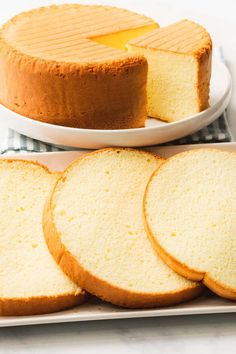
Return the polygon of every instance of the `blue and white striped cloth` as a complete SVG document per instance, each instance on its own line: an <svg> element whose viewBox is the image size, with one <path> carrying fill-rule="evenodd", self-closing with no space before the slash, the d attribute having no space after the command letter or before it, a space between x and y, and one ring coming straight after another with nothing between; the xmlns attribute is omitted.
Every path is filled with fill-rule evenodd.
<svg viewBox="0 0 236 354"><path fill-rule="evenodd" d="M5 138L0 146L0 154L26 153L27 152L31 153L36 152L49 152L62 151L64 150L59 148L41 141L36 140L21 134L11 129L8 129L7 134Z"/></svg>

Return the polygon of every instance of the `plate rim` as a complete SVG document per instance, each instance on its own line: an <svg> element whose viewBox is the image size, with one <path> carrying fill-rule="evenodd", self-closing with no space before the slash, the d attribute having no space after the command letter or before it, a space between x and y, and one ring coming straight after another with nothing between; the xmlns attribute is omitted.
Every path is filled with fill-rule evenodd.
<svg viewBox="0 0 236 354"><path fill-rule="evenodd" d="M121 312L113 313L115 312L110 312L106 314L102 313L100 314L84 315L83 313L81 317L78 310L79 306L74 309L77 309L77 313L65 313L65 311L56 313L41 315L37 315L17 317L2 317L3 321L0 317L0 328L6 327L21 326L33 325L46 324L65 323L78 322L85 322L107 320L129 319L136 318L156 318L161 317L193 315L206 314L217 314L236 313L236 307L233 303L233 305L208 306L204 306L198 309L197 307L193 310L189 308L178 309L177 307L169 308L152 309L144 310L129 310ZM58 317L54 316L58 314Z"/></svg>

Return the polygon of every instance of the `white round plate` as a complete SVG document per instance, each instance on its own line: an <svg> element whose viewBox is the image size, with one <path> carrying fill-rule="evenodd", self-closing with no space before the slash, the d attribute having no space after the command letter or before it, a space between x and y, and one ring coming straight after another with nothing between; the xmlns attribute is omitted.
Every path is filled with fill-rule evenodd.
<svg viewBox="0 0 236 354"><path fill-rule="evenodd" d="M117 130L103 130L83 129L60 126L44 123L24 117L8 109L1 105L0 112L0 119L13 129L20 133L45 142L57 145L72 147L93 149L110 146L125 146L130 147L155 145L174 140L193 133L208 125L220 116L227 106L230 99L232 88L230 73L223 63L213 60L210 99L210 107L204 111L176 122L171 123L167 123L152 119L148 119L145 127L141 128Z"/></svg>

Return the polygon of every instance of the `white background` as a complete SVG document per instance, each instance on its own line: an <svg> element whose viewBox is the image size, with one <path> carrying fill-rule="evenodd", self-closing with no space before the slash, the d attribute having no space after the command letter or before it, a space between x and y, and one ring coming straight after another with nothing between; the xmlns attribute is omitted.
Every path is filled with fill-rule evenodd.
<svg viewBox="0 0 236 354"><path fill-rule="evenodd" d="M185 354L209 354L236 353L236 314L213 315L148 319L107 321L90 323L81 323L0 329L0 354L6 354L15 353L20 354L35 353L39 354L53 352L57 354L63 353L67 354L74 353L118 354L123 353L132 354L136 353L151 354L157 353L164 354L176 353ZM181 18L187 17L197 21L206 26L211 33L216 43L222 45L228 66L232 74L234 83L236 83L236 0L217 1L211 0L168 0L164 1L144 0L119 0L115 1L109 0L94 1L80 1L84 3L93 3L108 4L127 8L153 17L162 25ZM7 0L0 0L0 22L3 22L17 13L35 7L49 4L53 1ZM230 125L236 138L236 90L234 90L229 109ZM0 138L5 134L2 127ZM54 1L54 3L63 3L63 1Z"/></svg>

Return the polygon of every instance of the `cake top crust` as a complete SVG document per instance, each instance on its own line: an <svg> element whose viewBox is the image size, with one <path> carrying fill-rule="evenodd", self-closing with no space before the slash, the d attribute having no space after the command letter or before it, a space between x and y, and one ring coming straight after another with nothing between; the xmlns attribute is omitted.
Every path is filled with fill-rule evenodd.
<svg viewBox="0 0 236 354"><path fill-rule="evenodd" d="M118 43L120 32L124 37L128 32L128 38L133 36L132 29L139 35L158 26L153 20L144 16L123 9L107 6L100 6L71 4L69 5L64 5L44 7L22 13L18 15L9 21L2 27L0 35L1 42L19 52L32 57L49 60L65 62L99 62L130 57L130 54L123 50L104 44L101 38L111 35L117 34L116 40Z"/></svg>
<svg viewBox="0 0 236 354"><path fill-rule="evenodd" d="M192 21L185 19L168 26L154 30L137 38L130 40L128 44L132 46L144 47L145 48L157 50L168 51L177 53L182 54L196 54L212 47L211 37L204 27Z"/></svg>

